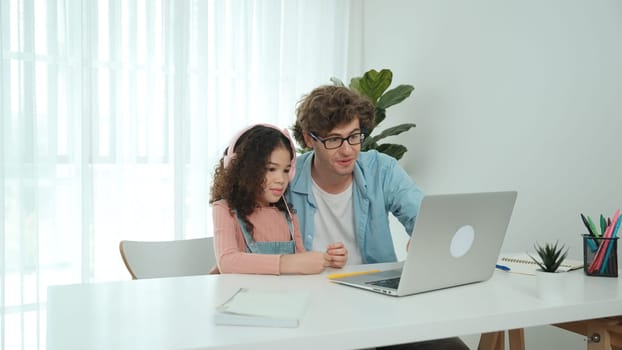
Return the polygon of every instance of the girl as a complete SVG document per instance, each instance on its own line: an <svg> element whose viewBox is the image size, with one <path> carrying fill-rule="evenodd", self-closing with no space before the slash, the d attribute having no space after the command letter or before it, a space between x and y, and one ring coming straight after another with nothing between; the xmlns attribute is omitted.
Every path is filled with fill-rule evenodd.
<svg viewBox="0 0 622 350"><path fill-rule="evenodd" d="M240 131L233 139L216 169L210 199L213 209L214 235L214 246L219 272L224 273L290 274L308 274L319 273L327 267L342 267L348 257L341 243L331 244L327 249L327 253L317 252L306 252L303 246L297 217L292 213L283 196L289 182L294 176L296 155L293 141L286 130L282 131L274 126L265 124L258 124Z"/></svg>

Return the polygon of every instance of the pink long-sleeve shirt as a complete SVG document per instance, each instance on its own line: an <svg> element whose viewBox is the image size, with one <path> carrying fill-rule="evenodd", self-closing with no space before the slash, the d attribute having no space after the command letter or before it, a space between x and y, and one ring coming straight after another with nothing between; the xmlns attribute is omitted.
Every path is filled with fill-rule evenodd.
<svg viewBox="0 0 622 350"><path fill-rule="evenodd" d="M214 230L214 246L218 267L221 273L273 274L278 276L281 254L256 254L246 252L246 244L237 218L231 213L230 208L225 200L213 202L212 207ZM247 218L254 226L253 238L256 242L287 241L291 240L288 224L282 212L275 207L259 207ZM298 219L294 213L293 218L294 237L297 253L305 251L302 241Z"/></svg>

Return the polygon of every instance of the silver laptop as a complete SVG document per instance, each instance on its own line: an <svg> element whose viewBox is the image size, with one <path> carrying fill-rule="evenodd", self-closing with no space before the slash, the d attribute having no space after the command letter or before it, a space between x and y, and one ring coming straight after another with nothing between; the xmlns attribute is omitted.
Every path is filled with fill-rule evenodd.
<svg viewBox="0 0 622 350"><path fill-rule="evenodd" d="M429 195L423 198L413 232L406 259L403 264L402 268L369 274L332 279L333 282L394 296L403 296L488 280L493 274L514 206L517 195L516 191L499 192Z"/></svg>

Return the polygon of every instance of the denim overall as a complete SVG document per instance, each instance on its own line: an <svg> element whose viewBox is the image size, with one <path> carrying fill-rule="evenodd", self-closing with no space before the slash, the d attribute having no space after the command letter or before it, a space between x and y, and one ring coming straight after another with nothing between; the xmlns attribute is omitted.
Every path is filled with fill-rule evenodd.
<svg viewBox="0 0 622 350"><path fill-rule="evenodd" d="M296 248L293 233L293 224L291 218L287 214L283 213L288 224L291 239L289 241L273 242L256 242L248 232L242 220L238 217L237 212L235 214L241 228L247 247L247 252L258 254L294 254Z"/></svg>

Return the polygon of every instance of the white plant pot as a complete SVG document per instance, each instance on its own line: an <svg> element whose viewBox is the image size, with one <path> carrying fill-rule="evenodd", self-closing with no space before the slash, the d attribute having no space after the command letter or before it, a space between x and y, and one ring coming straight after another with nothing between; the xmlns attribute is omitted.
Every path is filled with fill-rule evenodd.
<svg viewBox="0 0 622 350"><path fill-rule="evenodd" d="M538 297L545 301L553 302L562 300L566 290L566 281L568 277L567 273L561 272L545 272L541 270L536 270L536 285Z"/></svg>

